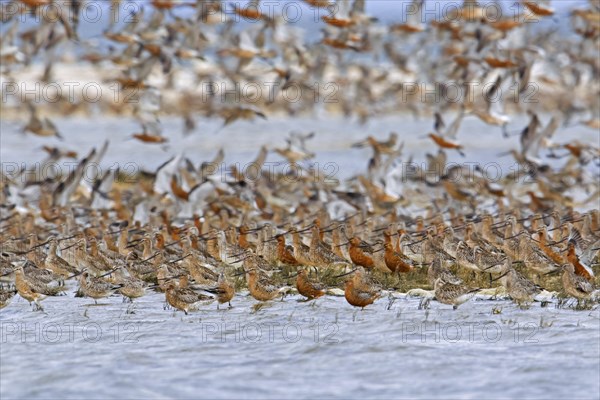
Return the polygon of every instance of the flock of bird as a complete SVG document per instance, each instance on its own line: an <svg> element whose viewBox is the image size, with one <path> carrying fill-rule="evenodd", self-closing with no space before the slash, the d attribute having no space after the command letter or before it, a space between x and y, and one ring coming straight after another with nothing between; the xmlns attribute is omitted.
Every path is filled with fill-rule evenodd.
<svg viewBox="0 0 600 400"><path fill-rule="evenodd" d="M256 209L238 198L224 195L204 210L204 217L196 216L177 226L165 208L144 225L127 217L127 207L121 204L114 209L97 210L80 207L53 208L57 215L39 222L35 213L15 212L3 219L0 306L5 308L16 293L41 310L41 301L47 297L66 294L69 280L78 281L77 295L99 300L117 293L130 302L145 295L148 290L163 292L169 305L186 313L205 300L230 304L240 286L245 285L250 295L260 302L266 302L289 293L293 288L285 284L294 281L297 292L309 301L328 294L343 294L350 305L363 308L380 297L383 289L393 291L403 283L416 284L417 288L430 288L437 301L456 307L473 297L481 288L465 283L466 279L491 286L495 280L520 307L528 307L551 280L547 275L561 275L563 292L582 301L594 299L595 276L591 264L597 265L600 248L600 212L596 210L586 213L534 213L524 217L514 213L445 217L438 213L412 219L394 214L393 208L384 213L356 213L340 221L330 221L327 212L318 211L322 203L316 198L307 197L294 214L298 216L303 208L314 209L315 219L300 228L309 216L293 223L294 215L286 215L290 222L275 225L272 205ZM237 282L235 277L245 275L245 281Z"/></svg>
<svg viewBox="0 0 600 400"><path fill-rule="evenodd" d="M388 26L365 13L365 0L346 1L304 0L306 7L322 10L323 38L312 44L277 17L262 13L259 0L244 8L215 1L184 2L153 0L121 24L109 24L100 41L80 38L78 31L81 2L71 1L69 18L47 18L52 0L13 0L20 12L44 16L36 27L20 33L18 15L3 13L1 22L11 24L1 43L2 74L8 77L41 57L47 62L42 81L51 82L59 47L71 42L89 50L76 56L103 72L121 71L109 81L119 83L121 91L140 93L140 100L129 112L123 103L97 104L107 113L134 113L144 129L134 137L149 146L170 140L162 134L158 115L175 114L184 117L186 130L194 131L197 117L221 117L227 126L239 119L265 118L281 111L294 115L314 107L314 97L295 103L281 100L292 84L310 88L310 82L337 82L336 108L361 120L404 110L433 117L432 148L425 164L408 173L402 166L413 158L405 156L400 134L392 132L386 141L369 136L351 146L371 152L365 171L342 182L313 172L307 164L315 155L308 145L319 133L291 133L284 148L261 147L251 165L262 172L269 153L277 153L296 168L251 175L232 166L223 169L224 148L208 162L177 155L153 170L125 178L118 168L89 179L89 167L101 163L109 142L81 157L73 150L45 145L45 161L1 176L0 183L0 284L0 308L7 307L17 293L40 311L44 298L72 293L97 300L118 294L132 303L150 291L163 292L167 306L187 313L213 301L231 306L240 291L263 303L295 292L310 301L326 295L343 295L350 305L365 308L387 293L404 291L425 296L424 308L432 298L455 308L482 292L508 296L519 306L527 309L545 289L560 297L575 297L583 307L598 303L595 272L600 264L599 147L563 137L569 126L599 130L598 95L600 12L596 2L571 12L572 32L567 36L555 28L535 30L530 22L553 18L554 10L544 3L524 1L519 16L490 21L475 1L465 0L452 19L422 20L423 1L413 1L410 18ZM491 182L483 169L448 163L448 151L464 156L470 149L458 141L462 120L473 116L511 136L509 106L530 116L527 125L517 130L521 149L510 151L520 168ZM193 82L248 83L258 79L278 81L276 94L250 106L221 100L215 92L206 98L188 83L185 89L177 88L177 75L193 72ZM451 83L464 87L475 80L491 83L483 93L463 97L459 103L423 104L412 86L408 101L406 79ZM55 123L42 115L42 106L28 101L30 120L23 130L37 135L61 137ZM43 107L66 115L90 108L90 104L65 99ZM77 159L77 167L65 174L47 167L66 158ZM540 102L528 103L530 83L543 82ZM517 101L490 101L495 95L513 86ZM457 116L446 126L444 115L453 110ZM178 93L168 105L160 99ZM177 9L189 9L185 17Z"/></svg>
<svg viewBox="0 0 600 400"><path fill-rule="evenodd" d="M24 130L42 136L55 136L61 133L46 115L133 115L142 126L142 131L132 133L137 140L155 145L172 139L163 134L158 115L181 116L186 133L200 130L197 124L201 118L221 118L224 125L276 115L311 115L321 109L365 122L378 116L409 112L417 117L452 110L505 130L515 112L538 111L560 114L562 124L582 124L594 129L600 128L598 74L600 67L597 56L600 21L598 2L591 0L588 7L574 8L565 20L545 1L523 1L509 8L500 3L480 5L473 0L448 4L418 0L398 4L395 23L382 21L367 13L366 0L303 0L288 7L278 3L263 4L258 0L242 4L213 0L183 1L153 0L146 3L113 1L87 11L90 1L12 0L3 6L0 18L5 29L0 42L1 73L6 85L13 84L4 112L22 116L22 103L29 102L31 121ZM460 150L455 128L432 135L437 144ZM43 88L51 102L33 102L26 92L31 90L30 79L49 86ZM93 83L104 88L101 99L88 100L83 89L84 83ZM54 85L71 82L75 73L87 76L72 92L66 87L54 94ZM290 7L298 12L298 19L290 15ZM40 75L35 66L44 65Z"/></svg>
<svg viewBox="0 0 600 400"><path fill-rule="evenodd" d="M119 171L111 171L91 182L84 178L86 166L99 161L109 145L90 151L69 174L35 181L33 170L2 179L1 262L0 278L3 284L0 306L5 307L16 293L41 309L40 300L70 291L67 281L78 281L77 295L100 299L117 293L132 301L151 290L164 292L168 305L186 312L204 301L230 302L241 289L262 303L294 291L308 299L343 293L351 305L364 308L380 297L383 289L391 293L403 289L456 307L484 289L509 295L519 306L528 307L544 289L559 291L587 305L597 302L595 270L600 264L600 211L596 208L582 213L572 197L587 185L596 190L587 200L598 201L598 182L586 181L585 168L552 168L545 164L522 180L509 176L491 186L481 173L460 179L452 179L456 166L436 182L428 180L430 175L403 177L402 194L392 194L375 176L388 169L370 162L368 171L345 182L315 179L320 175L287 171L248 177L231 166L225 180L218 173L224 151L220 151L214 160L195 166L191 160L176 156L152 172L142 171L135 180L119 180ZM356 146L370 145L375 153L385 154L393 139L381 142L370 137ZM263 145L253 165L260 171L269 152ZM289 143L302 143L315 135L293 134ZM398 158L401 145L392 145L391 158ZM46 149L54 159L63 155L58 149ZM572 155L566 166L580 163ZM442 151L430 162L440 163ZM556 276L563 278L557 287Z"/></svg>

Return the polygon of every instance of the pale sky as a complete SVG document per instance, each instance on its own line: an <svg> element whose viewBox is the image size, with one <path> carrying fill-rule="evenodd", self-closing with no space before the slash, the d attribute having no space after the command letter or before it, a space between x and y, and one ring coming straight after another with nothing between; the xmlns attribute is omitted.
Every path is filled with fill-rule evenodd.
<svg viewBox="0 0 600 400"><path fill-rule="evenodd" d="M107 0L88 0L80 18L80 37L85 38L100 36L107 27L110 15L107 8L111 3ZM321 23L320 16L329 14L323 9L318 15L302 0L261 0L261 11L265 11L266 7L270 7L276 15L281 15L285 12L293 17L296 9L303 13L296 24L305 28L310 27L310 21ZM405 22L404 14L413 0L366 0L366 13L377 18L384 23ZM545 22L560 24L566 27L571 23L566 17L566 12L572 8L586 6L588 2L587 0L554 0L549 3L557 10L557 15L551 20L546 18ZM454 7L461 6L464 0L426 0L424 8L428 20L435 18L436 12L440 15L444 11L452 11ZM122 0L121 6L125 11L118 20L123 21L131 11L139 11L144 7L146 19L149 14L149 0ZM501 4L507 17L524 10L521 0L479 0L480 5L495 3ZM223 4L229 9L231 3L242 6L247 4L248 0L224 0ZM175 15L188 16L190 12L189 6L176 10ZM31 26L34 22L30 21L28 16L20 16L26 20L24 27ZM1 24L0 32L6 30L9 24ZM0 0L0 4L7 4L5 0ZM350 5L354 0L349 0ZM98 12L100 17L96 19Z"/></svg>

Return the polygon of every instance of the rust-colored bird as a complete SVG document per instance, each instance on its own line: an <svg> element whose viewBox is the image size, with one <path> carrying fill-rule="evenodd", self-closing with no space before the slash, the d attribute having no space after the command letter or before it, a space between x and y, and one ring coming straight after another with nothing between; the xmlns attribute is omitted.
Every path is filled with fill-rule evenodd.
<svg viewBox="0 0 600 400"><path fill-rule="evenodd" d="M280 262L285 265L296 266L301 264L296 260L293 254L293 249L291 246L287 246L285 241L285 237L282 235L277 235L277 256Z"/></svg>
<svg viewBox="0 0 600 400"><path fill-rule="evenodd" d="M172 175L170 183L170 186L173 194L178 198L182 200L187 201L189 200L189 193L180 186L177 177L174 175Z"/></svg>
<svg viewBox="0 0 600 400"><path fill-rule="evenodd" d="M446 139L440 135L437 135L433 133L429 133L428 135L434 142L438 146L443 149L452 149L457 151L463 158L466 154L462 151L463 147L461 144L455 141Z"/></svg>
<svg viewBox="0 0 600 400"><path fill-rule="evenodd" d="M153 135L146 133L137 133L132 135L132 137L142 142L152 144L160 144L168 142L167 138L160 135Z"/></svg>
<svg viewBox="0 0 600 400"><path fill-rule="evenodd" d="M326 292L325 287L322 283L316 282L311 281L308 277L307 271L303 267L299 272L297 276L296 283L298 291L301 295L305 297L309 300L315 299L323 296Z"/></svg>
<svg viewBox="0 0 600 400"><path fill-rule="evenodd" d="M246 18L250 20L258 20L264 16L260 10L259 3L260 0L252 0L244 7L240 7L232 3L233 10L236 14L242 17Z"/></svg>
<svg viewBox="0 0 600 400"><path fill-rule="evenodd" d="M524 23L523 22L516 18L508 18L490 22L488 25L495 29L500 31L505 32L509 31L522 25Z"/></svg>
<svg viewBox="0 0 600 400"><path fill-rule="evenodd" d="M593 271L590 267L582 263L580 259L576 253L576 245L575 241L570 240L568 244L567 253L567 259L569 263L573 266L575 274L583 277L589 281L594 283L595 277Z"/></svg>
<svg viewBox="0 0 600 400"><path fill-rule="evenodd" d="M568 295L572 296L579 300L585 300L589 299L594 289L593 284L582 276L579 275L574 272L574 266L571 264L564 264L561 268L563 271L562 279L563 287L565 291Z"/></svg>
<svg viewBox="0 0 600 400"><path fill-rule="evenodd" d="M524 1L524 6L531 11L535 15L543 17L550 16L554 15L555 11L551 8L542 6L538 3L537 3L530 1Z"/></svg>
<svg viewBox="0 0 600 400"><path fill-rule="evenodd" d="M21 2L27 6L34 8L35 8L48 5L50 4L55 0L20 0Z"/></svg>
<svg viewBox="0 0 600 400"><path fill-rule="evenodd" d="M349 27L355 24L354 20L344 18L340 18L325 16L321 16L322 20L329 25L340 28L344 28Z"/></svg>
<svg viewBox="0 0 600 400"><path fill-rule="evenodd" d="M370 283L366 281L362 271L359 269L354 272L354 276L347 281L345 285L345 298L349 304L355 307L363 308L371 304L380 297L381 293L380 290Z"/></svg>
<svg viewBox="0 0 600 400"><path fill-rule="evenodd" d="M490 67L495 68L514 68L518 66L519 65L512 61L511 60L499 59L495 57L489 56L490 57L485 57L484 60Z"/></svg>
<svg viewBox="0 0 600 400"><path fill-rule="evenodd" d="M22 266L16 270L15 277L15 286L17 291L19 295L30 303L35 303L35 310L43 311L40 301L46 298L42 293L38 292L35 288L36 285L32 283L30 279L25 276Z"/></svg>
<svg viewBox="0 0 600 400"><path fill-rule="evenodd" d="M217 309L219 309L219 304L228 303L230 309L231 307L231 301L235 295L235 288L227 279L224 272L219 273L216 287L212 288L205 289L207 292L215 294L218 302Z"/></svg>
<svg viewBox="0 0 600 400"><path fill-rule="evenodd" d="M152 0L151 3L154 8L161 10L170 10L174 8L175 7L181 7L185 6L194 7L196 6L196 4L192 2L186 3L179 0Z"/></svg>
<svg viewBox="0 0 600 400"><path fill-rule="evenodd" d="M393 244L392 244L390 235L384 232L384 236L385 240L384 247L385 254L384 258L387 268L393 273L407 273L413 270L414 268L410 259L402 253L395 251Z"/></svg>
<svg viewBox="0 0 600 400"><path fill-rule="evenodd" d="M331 0L302 0L305 2L309 5L316 8L325 8L329 6L331 2Z"/></svg>
<svg viewBox="0 0 600 400"><path fill-rule="evenodd" d="M369 256L362 250L361 245L361 241L359 237L354 237L350 239L350 246L348 251L352 262L356 265L369 269L373 269L375 264L373 258Z"/></svg>

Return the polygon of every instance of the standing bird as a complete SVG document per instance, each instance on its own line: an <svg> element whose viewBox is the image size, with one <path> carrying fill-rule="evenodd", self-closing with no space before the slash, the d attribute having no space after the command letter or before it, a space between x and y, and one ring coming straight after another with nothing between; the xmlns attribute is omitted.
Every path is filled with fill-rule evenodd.
<svg viewBox="0 0 600 400"><path fill-rule="evenodd" d="M199 302L202 301L211 299L212 297L198 293L191 289L186 287L177 287L175 282L171 282L166 286L165 296L168 304L178 310L183 311L187 315L191 308Z"/></svg>
<svg viewBox="0 0 600 400"><path fill-rule="evenodd" d="M58 241L56 237L52 236L48 241L50 246L46 259L44 261L44 265L46 269L50 270L63 278L67 278L70 276L79 272L76 267L67 262L67 261L58 255L57 256Z"/></svg>
<svg viewBox="0 0 600 400"><path fill-rule="evenodd" d="M34 311L43 311L43 308L39 302L45 299L47 297L36 290L35 285L28 277L24 275L23 267L19 267L15 272L15 283L16 289L19 295L31 304L33 302L35 305Z"/></svg>
<svg viewBox="0 0 600 400"><path fill-rule="evenodd" d="M563 270L562 281L565 292L570 296L572 296L579 300L585 300L589 299L594 289L593 285L587 279L582 276L578 275L574 272L574 268L572 264L565 264L561 267Z"/></svg>
<svg viewBox="0 0 600 400"><path fill-rule="evenodd" d="M217 301L218 301L217 308L218 310L220 304L228 303L229 308L232 308L230 301L232 300L235 294L235 289L233 285L226 279L224 272L220 272L218 277L217 284L214 288L204 289L208 292L216 295Z"/></svg>
<svg viewBox="0 0 600 400"><path fill-rule="evenodd" d="M373 258L369 256L362 250L361 246L362 242L358 237L352 237L350 241L349 253L351 260L355 265L370 269L374 268L374 262Z"/></svg>
<svg viewBox="0 0 600 400"><path fill-rule="evenodd" d="M285 237L282 235L276 235L277 245L277 255L278 259L281 263L285 265L296 266L301 264L296 260L293 254L294 250L292 246L287 246L285 241Z"/></svg>
<svg viewBox="0 0 600 400"><path fill-rule="evenodd" d="M250 269L247 273L248 288L252 297L259 301L268 301L272 300L281 294L282 295L290 288L284 287L279 287L265 277L260 277L255 269Z"/></svg>
<svg viewBox="0 0 600 400"><path fill-rule="evenodd" d="M314 282L309 279L307 273L305 269L301 269L297 276L296 283L298 291L301 295L307 298L307 300L312 300L321 297L326 294L326 290L325 285L318 282Z"/></svg>
<svg viewBox="0 0 600 400"><path fill-rule="evenodd" d="M124 295L124 301L128 299L128 300L132 304L134 299L139 298L145 295L146 289L146 282L133 276L122 276L118 281L121 286L118 290L119 294Z"/></svg>
<svg viewBox="0 0 600 400"><path fill-rule="evenodd" d="M508 294L519 307L524 308L534 301L534 297L539 294L542 288L517 272L510 264L507 260L508 270L503 276L503 284L506 288Z"/></svg>
<svg viewBox="0 0 600 400"><path fill-rule="evenodd" d="M432 287L435 287L435 283L438 278L442 278L442 281L458 285L462 284L462 280L456 276L448 269L443 265L443 257L436 257L430 265L428 269L427 274L428 281Z"/></svg>
<svg viewBox="0 0 600 400"><path fill-rule="evenodd" d="M386 233L384 234L385 238L384 249L385 252L384 257L385 263L388 269L393 273L408 273L414 269L412 262L413 261L403 254L403 253L395 251L391 242L390 236Z"/></svg>
<svg viewBox="0 0 600 400"><path fill-rule="evenodd" d="M453 305L453 309L456 310L458 306L470 300L479 289L471 288L463 284L457 284L446 282L440 277L438 277L434 286L436 300L444 304Z"/></svg>
<svg viewBox="0 0 600 400"><path fill-rule="evenodd" d="M363 308L373 303L373 302L381 296L380 290L366 280L361 269L355 270L354 276L346 282L345 289L345 298L350 305Z"/></svg>
<svg viewBox="0 0 600 400"><path fill-rule="evenodd" d="M113 294L116 290L121 288L124 285L115 285L102 279L98 277L93 277L89 276L88 272L84 271L80 278L80 290L83 295L89 297L93 298L96 305L98 299L108 297Z"/></svg>

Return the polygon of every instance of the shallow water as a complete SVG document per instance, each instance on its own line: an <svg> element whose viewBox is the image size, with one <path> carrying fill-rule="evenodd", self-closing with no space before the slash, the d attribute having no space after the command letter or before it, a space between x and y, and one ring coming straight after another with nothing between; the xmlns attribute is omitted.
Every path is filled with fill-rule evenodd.
<svg viewBox="0 0 600 400"><path fill-rule="evenodd" d="M432 302L430 310L418 310L419 299L400 296L391 304L388 298L381 299L363 311L353 309L342 297L327 296L312 303L297 302L298 296L289 296L256 311L252 308L256 302L244 293L234 298L232 309L217 310L215 304L206 304L187 316L163 308L164 295L150 294L136 302L135 314L126 314L127 305L117 296L102 300L96 307L91 299L56 297L44 301L45 312L31 312L28 303L18 297L0 313L1 339L0 376L0 398L414 398L551 398L590 399L600 396L600 312L557 309L553 303L542 309L538 302L528 310L520 310L508 301L472 300L454 311L451 307Z"/></svg>

